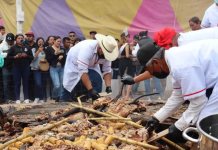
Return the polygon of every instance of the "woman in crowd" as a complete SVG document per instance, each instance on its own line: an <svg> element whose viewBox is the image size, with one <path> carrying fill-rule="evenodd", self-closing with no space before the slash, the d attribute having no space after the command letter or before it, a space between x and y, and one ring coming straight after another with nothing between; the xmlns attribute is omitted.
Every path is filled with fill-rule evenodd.
<svg viewBox="0 0 218 150"><path fill-rule="evenodd" d="M49 90L46 90L46 96L44 96L45 98L43 99L47 99L48 97L52 98L53 96L52 97L52 92L53 86L52 88L52 83L49 71L48 72L44 72L44 73L46 77L45 82L46 86L45 88ZM47 49L48 47L53 45L54 43L54 36L50 35L49 35L46 40L44 46L45 50L44 48L44 51L47 56L48 51Z"/></svg>
<svg viewBox="0 0 218 150"><path fill-rule="evenodd" d="M52 80L53 86L53 99L57 101L59 101L59 99L63 90L63 85L62 87L63 79L63 72L66 58L66 54L64 50L61 47L61 40L60 36L55 36L54 39L54 43L53 45L48 47L47 49L46 58L48 61L50 65L50 76Z"/></svg>
<svg viewBox="0 0 218 150"><path fill-rule="evenodd" d="M20 93L21 79L22 81L24 97L24 103L29 103L29 97L28 93L29 87L28 83L29 79L30 67L30 62L32 61L33 57L32 52L27 48L23 45L24 36L21 34L17 34L15 37L16 44L9 49L8 56L7 54L8 59L11 59L12 65L12 71L15 87L15 93L16 103L21 103L20 98Z"/></svg>
<svg viewBox="0 0 218 150"><path fill-rule="evenodd" d="M125 75L125 73L128 75L133 77L134 75L134 68L131 61L130 56L131 58L131 51L129 43L129 39L130 37L128 33L126 32L121 34L121 38L122 46L120 48L120 53L119 66L119 70L120 70L119 74L121 78ZM130 85L129 84L125 90L124 91L126 92L122 93L125 95L125 99L128 100L129 98L132 86Z"/></svg>
<svg viewBox="0 0 218 150"><path fill-rule="evenodd" d="M36 46L37 44L36 50L32 50L32 51L34 58L30 66L31 66L31 70L33 70L35 89L34 93L35 97L34 103L43 103L46 96L46 74L40 70L39 65L40 61L46 61L45 58L46 56L44 50L44 39L42 37L38 37L36 41Z"/></svg>

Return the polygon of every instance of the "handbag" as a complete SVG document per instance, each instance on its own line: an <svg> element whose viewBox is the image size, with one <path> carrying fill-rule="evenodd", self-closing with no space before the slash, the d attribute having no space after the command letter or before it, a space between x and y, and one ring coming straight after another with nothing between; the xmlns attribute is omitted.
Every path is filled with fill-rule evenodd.
<svg viewBox="0 0 218 150"><path fill-rule="evenodd" d="M48 61L44 58L42 58L41 60L40 58L39 65L39 69L42 71L48 71L49 69L49 65Z"/></svg>

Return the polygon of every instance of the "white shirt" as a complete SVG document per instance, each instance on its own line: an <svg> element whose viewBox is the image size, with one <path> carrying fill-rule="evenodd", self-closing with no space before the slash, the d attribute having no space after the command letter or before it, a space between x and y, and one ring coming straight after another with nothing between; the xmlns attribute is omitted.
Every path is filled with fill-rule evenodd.
<svg viewBox="0 0 218 150"><path fill-rule="evenodd" d="M122 51L123 52L124 49L125 51L125 47L129 44L127 43L125 43L120 47L119 52L119 59L121 56Z"/></svg>
<svg viewBox="0 0 218 150"><path fill-rule="evenodd" d="M138 42L135 47L134 45L133 51L132 49L132 54L133 56L137 56L137 53L140 48Z"/></svg>
<svg viewBox="0 0 218 150"><path fill-rule="evenodd" d="M180 33L180 36L178 38L178 46L181 46L192 42L195 41L207 39L218 39L218 27L214 27L212 28L205 28L200 30L192 31L184 33Z"/></svg>
<svg viewBox="0 0 218 150"><path fill-rule="evenodd" d="M218 26L218 5L217 7L215 3L213 4L206 10L201 23L202 28L205 28Z"/></svg>
<svg viewBox="0 0 218 150"><path fill-rule="evenodd" d="M6 41L4 40L0 45L0 53L3 57L4 59L7 55L7 53L10 47Z"/></svg>
<svg viewBox="0 0 218 150"><path fill-rule="evenodd" d="M0 41L4 41L6 37L6 32L3 36L0 32Z"/></svg>
<svg viewBox="0 0 218 150"><path fill-rule="evenodd" d="M154 114L155 117L162 122L168 117L186 100L190 100L190 104L188 109L184 112L182 116L175 124L178 129L183 130L191 124L195 124L203 107L206 105L207 99L205 95L207 89L215 86L218 80L218 73L217 69L218 63L218 39L208 39L210 40L205 40L193 42L189 44L179 47L174 47L166 51L165 52L165 58L167 62L171 74L173 78L173 94L168 100L164 107L162 107L159 111ZM217 104L213 106L217 108Z"/></svg>
<svg viewBox="0 0 218 150"><path fill-rule="evenodd" d="M103 73L103 75L107 73L111 72L111 62L105 59L99 59L98 55L97 54L97 50L98 44L97 40L86 40L82 41L77 44L69 50L66 61L64 71L63 84L64 88L70 92L71 92L76 85L79 81L83 73L88 73L88 69L92 69L96 71L101 75L99 64L103 64L103 69L102 67Z"/></svg>

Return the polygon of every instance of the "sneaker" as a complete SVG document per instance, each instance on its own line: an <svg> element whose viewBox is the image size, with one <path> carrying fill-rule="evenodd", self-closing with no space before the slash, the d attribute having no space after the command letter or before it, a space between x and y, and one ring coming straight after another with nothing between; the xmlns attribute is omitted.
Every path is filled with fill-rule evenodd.
<svg viewBox="0 0 218 150"><path fill-rule="evenodd" d="M17 104L21 104L21 101L20 100L16 100L15 104L16 103Z"/></svg>
<svg viewBox="0 0 218 150"><path fill-rule="evenodd" d="M32 103L36 103L34 104L39 103L39 98L35 98L34 102Z"/></svg>
<svg viewBox="0 0 218 150"><path fill-rule="evenodd" d="M152 102L150 95L147 100L149 103Z"/></svg>
<svg viewBox="0 0 218 150"><path fill-rule="evenodd" d="M43 100L39 100L39 103L45 103L45 101Z"/></svg>
<svg viewBox="0 0 218 150"><path fill-rule="evenodd" d="M30 103L29 99L25 99L27 100L23 100L25 101L23 102L27 104Z"/></svg>

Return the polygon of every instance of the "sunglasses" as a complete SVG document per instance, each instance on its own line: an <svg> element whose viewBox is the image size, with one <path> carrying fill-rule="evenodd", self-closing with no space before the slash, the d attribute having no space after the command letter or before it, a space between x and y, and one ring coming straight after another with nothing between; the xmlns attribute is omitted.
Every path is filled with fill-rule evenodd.
<svg viewBox="0 0 218 150"><path fill-rule="evenodd" d="M69 37L75 37L75 35L69 35Z"/></svg>

